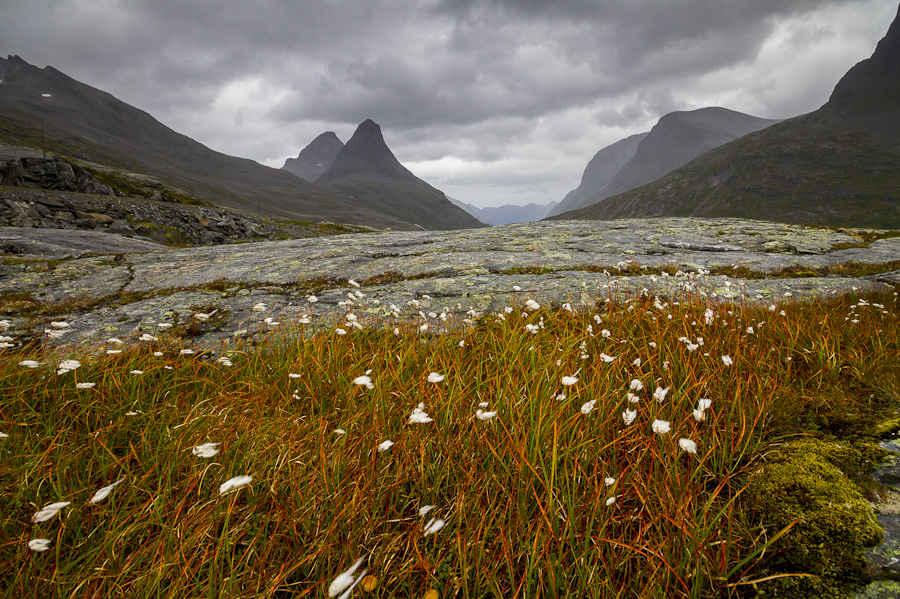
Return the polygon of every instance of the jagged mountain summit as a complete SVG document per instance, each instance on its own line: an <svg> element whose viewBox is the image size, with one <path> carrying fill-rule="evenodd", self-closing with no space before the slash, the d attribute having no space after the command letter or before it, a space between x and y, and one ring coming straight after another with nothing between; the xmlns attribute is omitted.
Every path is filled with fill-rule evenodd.
<svg viewBox="0 0 900 599"><path fill-rule="evenodd" d="M417 179L421 185L432 190L432 203L425 202L420 209L426 212L434 208L439 218L428 220L411 210L397 209L394 201L386 201L382 190L359 188L349 192L339 186L325 185L307 181L285 170L271 168L250 160L225 155L167 127L145 112L119 100L110 94L82 83L51 67L37 68L16 55L0 59L0 143L28 151L42 150L42 125L47 150L76 162L114 168L159 179L165 186L183 191L187 196L221 206L271 217L283 217L303 221L332 221L398 229L471 227L483 225L461 211L441 221L441 212L446 202L441 193Z"/></svg>
<svg viewBox="0 0 900 599"><path fill-rule="evenodd" d="M380 212L407 220L422 228L435 229L453 229L486 226L474 217L448 200L445 194L418 178L400 163L385 142L380 126L368 118L359 125L350 140L346 143L328 168L316 179L316 183L338 191L356 201L359 208L377 206Z"/></svg>
<svg viewBox="0 0 900 599"><path fill-rule="evenodd" d="M900 228L900 20L900 11L871 57L855 65L838 82L828 102L815 112L789 119L716 148L654 182L590 206L561 216L570 219L605 219L658 216L741 217L812 225Z"/></svg>
<svg viewBox="0 0 900 599"><path fill-rule="evenodd" d="M297 158L288 158L282 168L297 175L310 182L314 181L325 172L340 152L344 145L334 132L329 131L321 134L300 152Z"/></svg>
<svg viewBox="0 0 900 599"><path fill-rule="evenodd" d="M571 191L549 212L548 216L552 216L587 206L611 181L615 175L636 153L640 142L647 136L648 132L644 132L627 137L599 150L588 163L584 171L579 186Z"/></svg>

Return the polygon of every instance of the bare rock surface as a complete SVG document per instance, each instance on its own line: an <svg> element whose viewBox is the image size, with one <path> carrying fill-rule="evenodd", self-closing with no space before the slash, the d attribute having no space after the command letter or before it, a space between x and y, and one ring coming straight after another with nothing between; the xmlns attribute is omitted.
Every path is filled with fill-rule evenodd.
<svg viewBox="0 0 900 599"><path fill-rule="evenodd" d="M346 324L343 317L352 310L363 324L391 322L391 303L398 307L401 319L422 318L435 330L444 325L437 312L462 320L470 309L481 315L533 298L545 305L591 306L610 297L620 302L645 290L673 297L690 291L714 301L792 301L810 297L892 287L900 282L900 237L897 232L819 228L747 220L658 218L615 221L572 221L527 223L483 229L436 232L390 232L191 248L165 248L145 241L96 232L0 228L0 252L5 252L0 270L0 319L9 320L17 344L38 337L51 344L94 343L111 336L122 337L176 330L179 342L211 347L231 338L292 325L308 315L311 326ZM50 321L65 318L72 326L50 339L44 332ZM193 316L198 313L214 315L202 322ZM158 323L172 323L173 329L159 329ZM362 284L361 289L348 284L350 278Z"/></svg>

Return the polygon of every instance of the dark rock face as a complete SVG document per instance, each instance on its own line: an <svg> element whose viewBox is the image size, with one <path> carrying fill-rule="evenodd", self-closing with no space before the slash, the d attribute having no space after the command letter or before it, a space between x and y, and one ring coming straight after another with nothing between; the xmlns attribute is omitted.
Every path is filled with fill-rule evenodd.
<svg viewBox="0 0 900 599"><path fill-rule="evenodd" d="M878 44L871 57L858 63L847 72L836 85L828 102L823 108L837 112L858 111L892 111L896 114L900 108L900 8L898 14L885 36Z"/></svg>
<svg viewBox="0 0 900 599"><path fill-rule="evenodd" d="M105 195L116 195L112 187L99 181L80 166L58 158L53 157L48 159L30 158L23 158L0 162L0 184L10 186L27 187Z"/></svg>
<svg viewBox="0 0 900 599"><path fill-rule="evenodd" d="M316 184L323 184L328 188L344 195L356 208L367 207L385 215L413 223L418 228L443 230L481 227L485 225L469 213L450 202L443 193L415 176L399 162L385 142L380 126L370 119L362 123L325 172L316 180Z"/></svg>
<svg viewBox="0 0 900 599"><path fill-rule="evenodd" d="M282 168L299 176L308 181L314 181L324 173L333 162L344 146L334 132L327 132L320 135L301 151L296 159L287 159Z"/></svg>
<svg viewBox="0 0 900 599"><path fill-rule="evenodd" d="M279 232L279 228L248 216L219 208L202 207L145 199L131 199L74 193L44 192L34 190L0 191L0 226L93 231L102 231L130 237L142 237L165 245L208 245L267 239Z"/></svg>
<svg viewBox="0 0 900 599"><path fill-rule="evenodd" d="M329 167L315 182L320 183L332 183L353 180L383 180L390 181L397 177L415 177L396 158L385 142L380 126L369 118L359 125L355 133L335 158Z"/></svg>

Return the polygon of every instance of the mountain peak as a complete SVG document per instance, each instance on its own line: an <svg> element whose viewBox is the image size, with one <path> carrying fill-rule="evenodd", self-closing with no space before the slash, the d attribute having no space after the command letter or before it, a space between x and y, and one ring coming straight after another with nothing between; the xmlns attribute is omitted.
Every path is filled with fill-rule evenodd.
<svg viewBox="0 0 900 599"><path fill-rule="evenodd" d="M348 180L392 180L399 176L404 178L413 176L395 157L385 142L380 126L370 119L366 119L357 128L350 140L344 146L327 170L316 181L320 183L329 183Z"/></svg>
<svg viewBox="0 0 900 599"><path fill-rule="evenodd" d="M344 145L334 132L329 131L319 135L307 146L300 152L297 158L290 158L286 160L283 169L293 173L308 181L314 181L326 171L340 152Z"/></svg>
<svg viewBox="0 0 900 599"><path fill-rule="evenodd" d="M846 113L876 111L897 111L900 106L900 8L898 13L884 37L878 43L871 57L856 64L837 83L829 100L823 108L840 113Z"/></svg>

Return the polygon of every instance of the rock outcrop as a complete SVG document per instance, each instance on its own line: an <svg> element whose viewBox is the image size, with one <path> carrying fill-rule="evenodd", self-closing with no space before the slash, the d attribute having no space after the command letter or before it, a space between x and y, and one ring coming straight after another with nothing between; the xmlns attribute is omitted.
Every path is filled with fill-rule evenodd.
<svg viewBox="0 0 900 599"><path fill-rule="evenodd" d="M0 161L0 185L35 188L65 191L72 191L90 194L117 195L111 186L101 182L79 165L56 157L51 157L46 159L23 157L5 161Z"/></svg>
<svg viewBox="0 0 900 599"><path fill-rule="evenodd" d="M619 302L640 296L646 290L675 299L686 294L696 294L711 302L776 302L877 289L889 290L900 283L900 239L897 232L820 229L736 219L639 219L608 222L541 222L453 232L393 232L198 248L180 248L105 256L88 255L50 234L42 243L39 230L0 229L0 246L17 249L0 270L0 319L10 320L16 344L38 339L51 343L95 342L111 336L126 338L145 332L157 335L157 323L168 323L199 347L211 347L238 336L264 334L272 328L266 317L285 326L340 326L351 310L365 326L398 322L425 324L434 332L477 314L491 313L533 297L543 305L593 306L608 299ZM73 325L58 340L42 333L50 321L64 317ZM217 317L199 324L191 314L215 311ZM104 236L98 233L78 232L80 247L85 247L85 235ZM351 278L363 285L361 289L346 284ZM307 299L314 292L318 302Z"/></svg>
<svg viewBox="0 0 900 599"><path fill-rule="evenodd" d="M99 231L133 237L142 237L165 245L206 245L268 239L282 232L281 228L262 219L219 208L184 205L168 201L23 189L8 188L0 190L0 226L92 231Z"/></svg>

